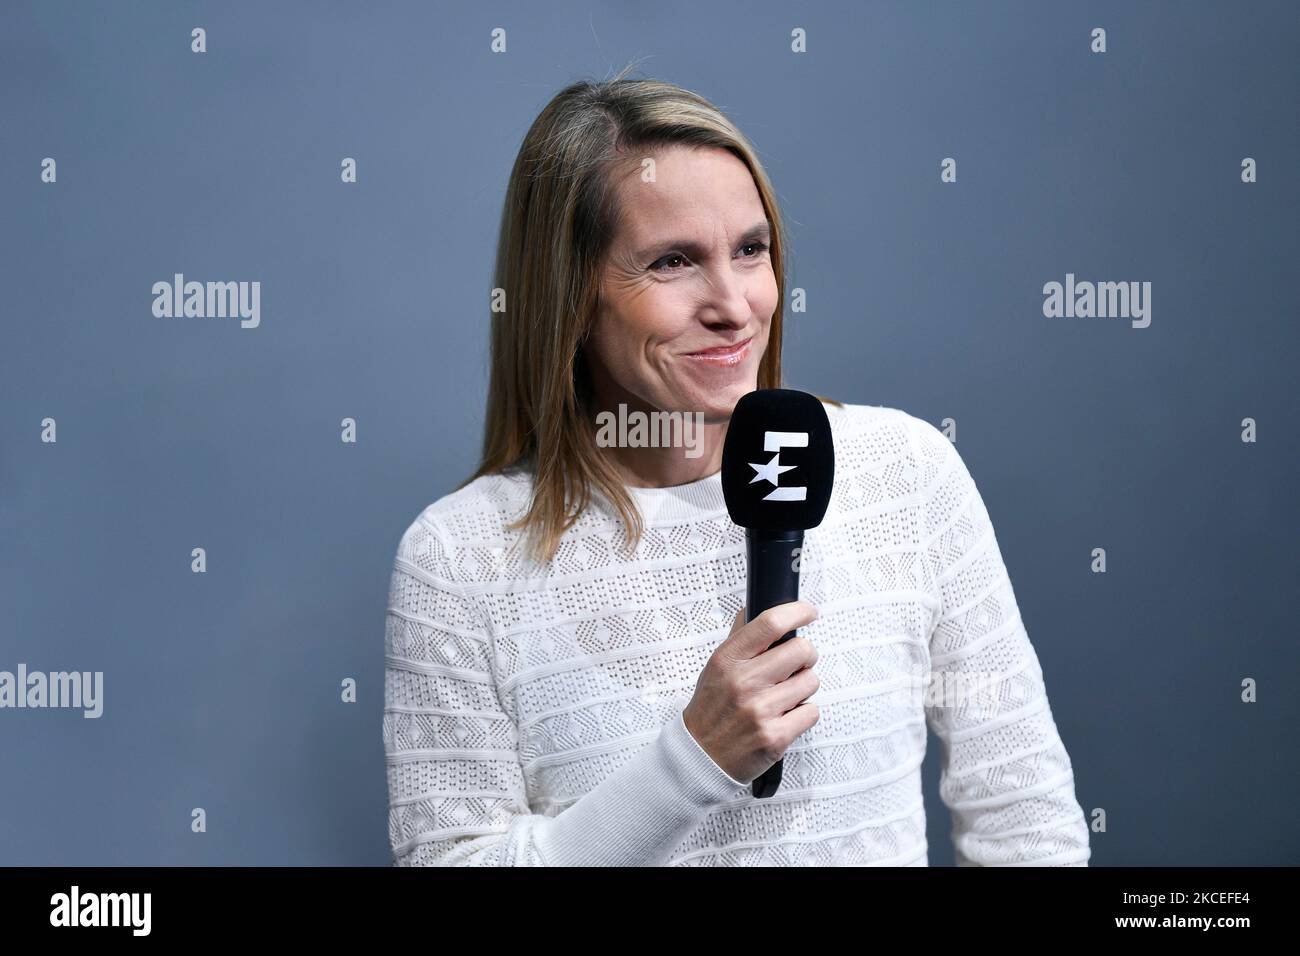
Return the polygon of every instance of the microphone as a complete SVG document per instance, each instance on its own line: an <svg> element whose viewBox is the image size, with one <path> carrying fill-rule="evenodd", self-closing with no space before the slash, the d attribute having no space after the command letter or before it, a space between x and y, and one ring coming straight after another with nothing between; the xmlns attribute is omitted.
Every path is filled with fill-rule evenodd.
<svg viewBox="0 0 1300 956"><path fill-rule="evenodd" d="M723 448L721 479L726 505L733 523L746 529L747 555L746 623L769 608L798 599L799 576L798 565L805 530L820 525L828 506L834 478L834 453L830 423L820 400L808 393L790 389L759 389L741 396L732 413ZM783 758L751 782L755 798L772 797L778 790L782 774ZM792 630L773 642L772 648L796 636Z"/></svg>

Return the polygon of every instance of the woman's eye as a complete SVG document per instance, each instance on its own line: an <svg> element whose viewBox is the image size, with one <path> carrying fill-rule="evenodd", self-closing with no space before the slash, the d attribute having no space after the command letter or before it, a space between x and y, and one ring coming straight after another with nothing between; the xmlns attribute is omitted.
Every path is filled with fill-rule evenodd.
<svg viewBox="0 0 1300 956"><path fill-rule="evenodd" d="M661 272L674 271L681 271L676 268L669 268L667 263L685 259L684 254L674 253L666 256L657 261L650 266L651 271ZM768 245L760 240L744 244L741 248L742 250L751 248L755 250L752 255L742 256L746 258L756 258L768 249Z"/></svg>
<svg viewBox="0 0 1300 956"><path fill-rule="evenodd" d="M662 266L672 260L683 260L684 256L675 253L664 257L650 266L652 271L677 271L674 269L664 269Z"/></svg>

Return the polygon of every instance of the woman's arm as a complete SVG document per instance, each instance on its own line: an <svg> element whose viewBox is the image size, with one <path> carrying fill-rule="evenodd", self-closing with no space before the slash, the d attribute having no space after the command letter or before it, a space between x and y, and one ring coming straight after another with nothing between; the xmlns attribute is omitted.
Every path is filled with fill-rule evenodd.
<svg viewBox="0 0 1300 956"><path fill-rule="evenodd" d="M517 727L501 705L494 678L491 632L481 608L466 593L449 562L446 534L427 514L412 524L401 539L392 572L386 628L385 708L383 733L388 775L390 845L396 865L658 865L711 808L746 786L728 776L694 740L678 712L661 730L657 738L555 817L530 812L519 758Z"/></svg>
<svg viewBox="0 0 1300 956"><path fill-rule="evenodd" d="M952 836L958 865L1086 865L1090 855L1088 827L1075 794L1071 762L1055 726L1037 656L1025 630L990 518L977 488L954 445L927 421L911 418L924 510L922 533L935 574L941 609L930 637L931 664L935 679L925 708L928 724L943 743L940 796L953 815Z"/></svg>

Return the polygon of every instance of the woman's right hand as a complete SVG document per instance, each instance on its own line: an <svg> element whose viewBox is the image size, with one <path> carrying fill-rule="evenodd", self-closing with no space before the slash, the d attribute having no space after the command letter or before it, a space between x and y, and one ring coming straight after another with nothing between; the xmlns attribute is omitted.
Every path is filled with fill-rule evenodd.
<svg viewBox="0 0 1300 956"><path fill-rule="evenodd" d="M784 634L815 621L819 612L808 602L796 601L774 606L745 624L743 607L737 612L730 634L713 653L700 674L693 696L682 714L687 729L716 764L734 779L748 784L782 758L792 741L819 720L819 708L805 700L817 690L821 681L811 669L819 655L810 641L799 635L774 647L770 646Z"/></svg>

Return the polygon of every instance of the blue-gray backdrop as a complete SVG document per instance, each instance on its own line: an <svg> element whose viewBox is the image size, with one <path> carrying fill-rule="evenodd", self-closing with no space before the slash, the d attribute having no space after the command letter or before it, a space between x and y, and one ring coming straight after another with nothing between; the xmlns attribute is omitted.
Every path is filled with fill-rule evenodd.
<svg viewBox="0 0 1300 956"><path fill-rule="evenodd" d="M0 709L0 864L388 864L381 727L385 594L397 539L416 514L471 472L482 426L490 272L504 184L525 129L554 92L577 77L602 78L640 56L640 73L692 88L719 104L759 146L793 229L789 285L807 290L808 312L787 316L788 383L853 402L897 406L934 423L955 418L958 444L989 505L1089 820L1104 809L1107 828L1092 835L1093 865L1298 863L1297 787L1296 456L1298 34L1295 3L652 3L6 3L0 10L0 256L4 280L0 400L0 669L104 671L104 713ZM262 282L260 323L154 317L152 284L173 277ZM1045 317L1043 285L1076 280L1151 282L1150 320ZM925 765L932 865L952 863L933 736ZM191 833L192 808L207 810L207 833ZM357 159L358 182L341 182L343 158ZM207 573L191 572L192 548L206 549ZM343 418L356 419L356 444L339 440ZM357 703L341 701L341 680L356 680ZM1090 570L1096 547L1107 549L1107 573ZM206 53L192 52L193 28L206 30ZM491 51L493 29L506 30L506 52ZM1256 680L1257 702L1242 702L1243 680Z"/></svg>

